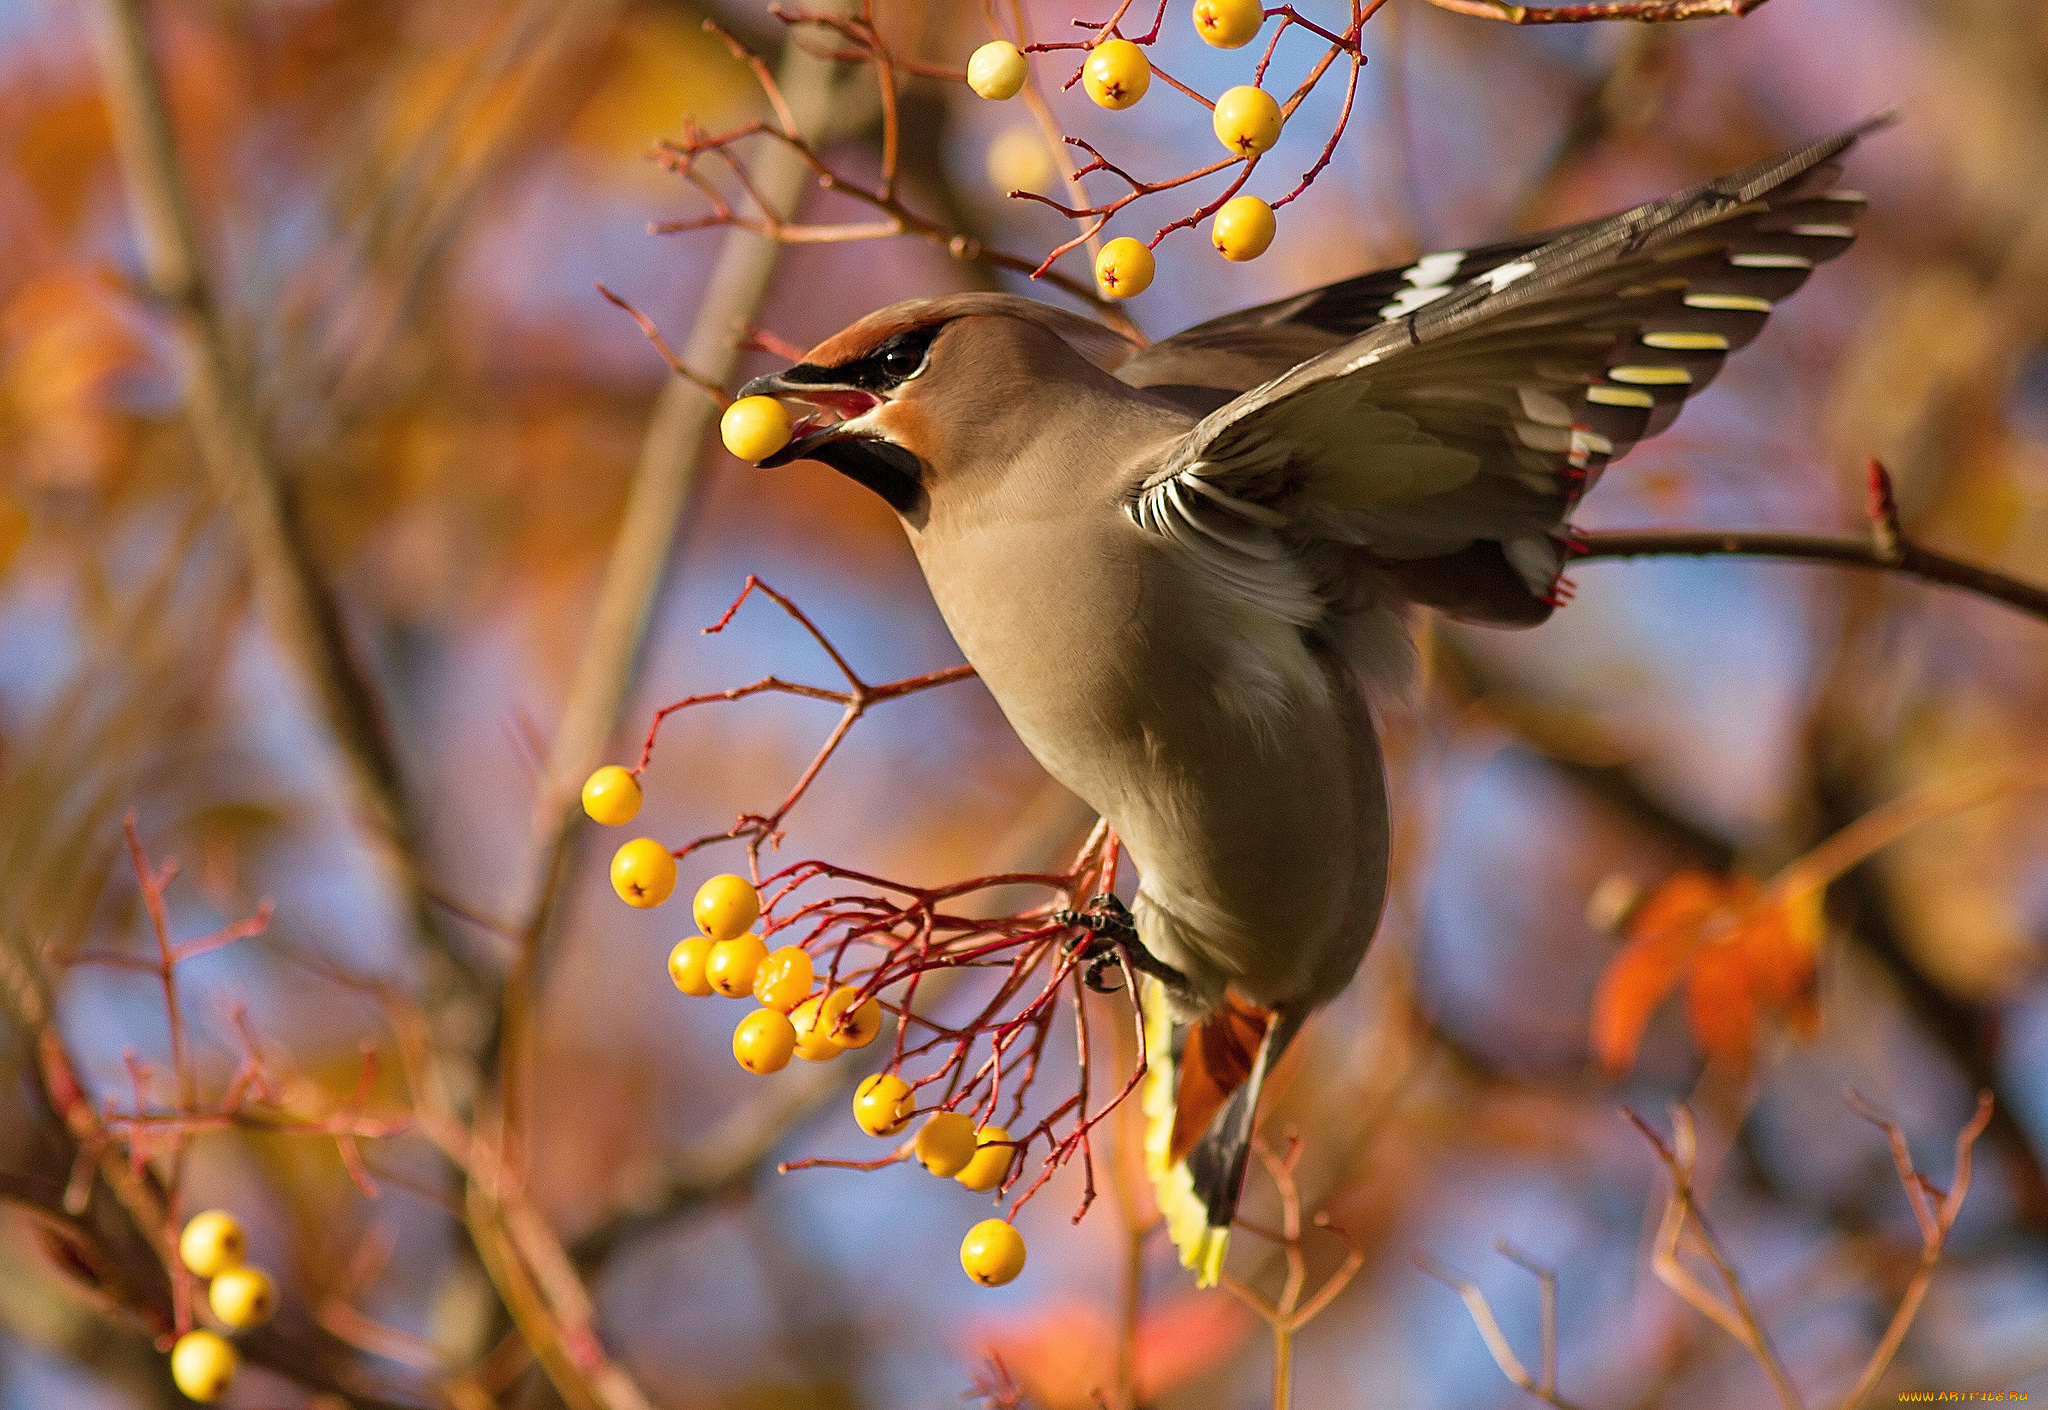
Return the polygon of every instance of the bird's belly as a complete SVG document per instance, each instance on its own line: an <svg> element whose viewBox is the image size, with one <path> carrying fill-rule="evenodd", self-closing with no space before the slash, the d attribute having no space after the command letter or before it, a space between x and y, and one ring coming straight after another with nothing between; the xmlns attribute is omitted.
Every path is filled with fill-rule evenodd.
<svg viewBox="0 0 2048 1410"><path fill-rule="evenodd" d="M1038 558L1011 525L997 575L927 571L934 583L994 583L968 599L940 592L938 602L957 640L1028 749L1053 776L1109 819L1129 851L1142 881L1136 907L1142 938L1157 956L1189 977L1197 1000L1212 998L1228 983L1256 1002L1326 999L1347 981L1376 925L1386 874L1386 817L1377 746L1366 711L1345 680L1332 681L1294 627L1200 597L1201 588L1142 554L1097 552L1067 536Z"/></svg>

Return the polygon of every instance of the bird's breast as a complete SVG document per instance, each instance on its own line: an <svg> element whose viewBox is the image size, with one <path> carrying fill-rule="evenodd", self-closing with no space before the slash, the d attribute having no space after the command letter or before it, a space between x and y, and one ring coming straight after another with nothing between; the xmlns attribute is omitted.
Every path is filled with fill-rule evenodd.
<svg viewBox="0 0 2048 1410"><path fill-rule="evenodd" d="M1142 878L1138 911L1147 943L1208 992L1232 982L1256 1001L1325 996L1347 978L1377 919L1385 865L1385 807L1375 742L1362 705L1292 625L1235 604L1183 567L1173 551L1111 509L1058 523L986 522L964 527L934 522L916 541L934 596L957 640L1024 743L1050 774L1108 818L1126 844Z"/></svg>

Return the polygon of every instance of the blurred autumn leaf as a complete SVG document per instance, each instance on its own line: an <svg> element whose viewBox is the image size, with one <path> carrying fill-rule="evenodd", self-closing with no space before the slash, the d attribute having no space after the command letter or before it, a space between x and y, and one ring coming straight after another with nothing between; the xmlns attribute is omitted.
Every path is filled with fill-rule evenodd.
<svg viewBox="0 0 2048 1410"><path fill-rule="evenodd" d="M1819 1024L1815 965L1824 928L1819 889L1785 899L1768 892L1749 875L1684 871L1671 876L1644 900L1625 923L1626 944L1603 973L1594 1000L1591 1024L1593 1048L1608 1071L1617 1076L1631 1070L1652 1013L1682 982L1688 1025L1704 1053L1736 1074L1747 1073L1766 1017L1780 1018L1802 1037L1810 1037Z"/></svg>

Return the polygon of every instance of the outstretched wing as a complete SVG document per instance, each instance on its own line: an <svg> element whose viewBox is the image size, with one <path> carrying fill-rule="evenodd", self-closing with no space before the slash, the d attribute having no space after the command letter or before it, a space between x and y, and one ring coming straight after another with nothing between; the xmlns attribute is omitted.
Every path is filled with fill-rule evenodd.
<svg viewBox="0 0 2048 1410"><path fill-rule="evenodd" d="M1565 554L1564 519L1607 462L1665 426L1816 266L1848 249L1864 198L1833 187L1839 157L1873 122L1653 203L1512 247L1426 258L1394 284L1381 274L1267 307L1201 327L1188 351L1159 353L1158 369L1190 356L1194 345L1225 342L1232 319L1271 329L1310 314L1330 326L1356 319L1359 330L1209 412L1136 491L1126 510L1139 525L1176 541L1228 583L1251 584L1283 562L1316 561L1323 575L1377 571L1410 597L1474 619L1526 623L1547 616Z"/></svg>

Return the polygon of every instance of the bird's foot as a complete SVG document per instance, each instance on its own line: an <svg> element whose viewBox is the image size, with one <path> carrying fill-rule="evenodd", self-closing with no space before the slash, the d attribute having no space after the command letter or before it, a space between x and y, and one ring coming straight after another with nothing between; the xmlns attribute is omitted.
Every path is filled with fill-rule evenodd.
<svg viewBox="0 0 2048 1410"><path fill-rule="evenodd" d="M1150 953L1141 942L1131 913L1113 892L1095 895L1081 910L1062 909L1051 916L1055 924L1074 927L1079 933L1068 942L1064 951L1085 966L1082 979L1089 988L1102 993L1115 992L1120 986L1109 983L1108 972L1123 966L1179 989L1187 983L1180 973Z"/></svg>

